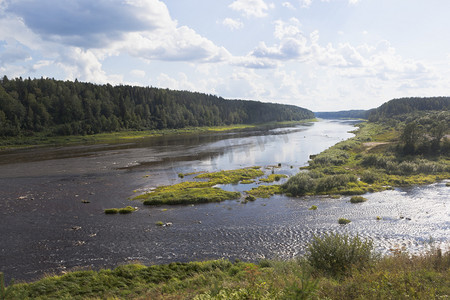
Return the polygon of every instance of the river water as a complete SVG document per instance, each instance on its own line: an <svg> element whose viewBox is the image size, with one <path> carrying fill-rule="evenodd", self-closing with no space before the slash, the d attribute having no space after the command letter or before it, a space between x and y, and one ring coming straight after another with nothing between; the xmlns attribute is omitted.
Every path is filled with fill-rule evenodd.
<svg viewBox="0 0 450 300"><path fill-rule="evenodd" d="M147 265L173 262L224 258L257 261L264 258L291 258L302 254L311 236L327 232L349 232L373 239L377 251L388 254L391 248L403 248L411 252L422 251L428 247L431 239L437 247L448 247L450 232L450 189L442 182L426 186L406 188L365 195L370 201L354 205L349 203L349 197L334 199L319 197L291 198L281 195L244 204L234 201L201 205L146 207L130 198L158 185L175 183L192 179L193 175L180 179L176 174L238 168L259 165L269 175L272 171L272 166L281 164L281 168L274 168L276 173L292 175L298 172L298 168L307 165L309 155L318 153L340 141L352 137L353 121L321 121L314 123L285 127L264 127L227 132L175 135L144 139L127 143L60 147L48 147L0 152L0 271L5 273L6 280L35 280L46 274L55 274L76 269L111 267L130 262L139 262ZM103 209L135 205L140 210L128 215L104 215ZM252 185L226 185L223 189L241 191L249 190ZM353 221L345 227L336 223L342 216ZM156 221L171 222L173 226L161 227L155 225ZM317 211L307 210L312 205L318 206Z"/></svg>

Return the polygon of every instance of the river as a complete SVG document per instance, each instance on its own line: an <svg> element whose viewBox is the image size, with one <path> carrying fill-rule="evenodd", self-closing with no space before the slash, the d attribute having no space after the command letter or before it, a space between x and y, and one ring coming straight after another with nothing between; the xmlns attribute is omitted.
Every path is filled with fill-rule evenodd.
<svg viewBox="0 0 450 300"><path fill-rule="evenodd" d="M244 204L234 201L200 205L148 207L129 199L156 186L192 179L193 175L180 179L177 173L185 173L259 166L269 175L273 165L281 164L276 173L292 175L306 165L310 155L318 153L340 141L351 137L354 123L349 121L321 121L294 126L254 128L227 132L175 135L135 140L125 143L55 147L44 147L0 152L0 271L5 273L6 280L26 281L38 279L45 274L56 274L77 269L113 267L123 263L138 262L149 265L173 262L224 258L257 261L264 258L291 258L302 254L313 235L331 231L356 234L373 239L378 252L387 253L393 248L404 248L410 252L422 251L428 247L431 238L435 246L448 247L450 232L450 193L444 182L365 195L369 201L355 205L349 203L349 197L334 199L319 197L291 198L281 195ZM128 215L105 215L103 209L135 205L140 210ZM228 185L225 189L239 191L251 189L250 185ZM353 222L345 226L337 224L337 218L349 218ZM157 221L172 222L172 226L162 227L154 225ZM312 205L318 206L317 211L307 210Z"/></svg>

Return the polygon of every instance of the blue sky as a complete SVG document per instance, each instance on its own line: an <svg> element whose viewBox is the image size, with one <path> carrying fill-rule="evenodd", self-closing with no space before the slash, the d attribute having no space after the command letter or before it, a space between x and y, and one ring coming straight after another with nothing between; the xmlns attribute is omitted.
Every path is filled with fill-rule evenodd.
<svg viewBox="0 0 450 300"><path fill-rule="evenodd" d="M101 83L141 85L203 92L231 99L249 99L298 105L316 111L373 108L393 98L416 96L450 96L450 17L450 0L291 0L287 1L249 0L53 0L0 0L0 74L10 77L45 77Z"/></svg>

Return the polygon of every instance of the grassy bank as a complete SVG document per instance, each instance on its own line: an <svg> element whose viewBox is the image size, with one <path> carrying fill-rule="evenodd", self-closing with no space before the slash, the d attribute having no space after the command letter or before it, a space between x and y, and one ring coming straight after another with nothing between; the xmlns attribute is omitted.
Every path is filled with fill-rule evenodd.
<svg viewBox="0 0 450 300"><path fill-rule="evenodd" d="M283 125L292 125L316 121L316 119L309 119L301 121L292 121L258 124L240 124L220 126L189 127L178 129L146 130L142 131L123 131L108 133L103 133L88 135L80 135L58 136L43 132L34 134L30 136L10 137L5 137L0 140L0 150L20 148L36 146L67 145L106 143L116 143L130 141L138 139L168 135L190 134L210 132L219 132L259 127L260 126Z"/></svg>
<svg viewBox="0 0 450 300"><path fill-rule="evenodd" d="M401 186L433 183L437 181L450 178L450 159L447 153L440 153L425 155L406 155L401 151L402 147L400 140L402 133L398 126L393 126L377 123L362 123L355 132L356 136L348 140L341 142L317 155L312 157L307 168L291 178L282 186L282 190L289 195L295 196L325 194L357 195L372 192L380 191L397 186Z"/></svg>
<svg viewBox="0 0 450 300"><path fill-rule="evenodd" d="M223 260L183 263L173 263L166 265L145 266L136 264L120 266L112 270L70 272L60 276L48 276L36 282L10 285L4 292L6 299L198 299L375 299L442 299L450 296L450 253L442 253L438 248L418 256L411 256L398 249L393 249L390 256L380 257L374 253L371 241L345 235L331 234L315 238L310 245L304 257L289 261L265 260L258 263L234 262Z"/></svg>

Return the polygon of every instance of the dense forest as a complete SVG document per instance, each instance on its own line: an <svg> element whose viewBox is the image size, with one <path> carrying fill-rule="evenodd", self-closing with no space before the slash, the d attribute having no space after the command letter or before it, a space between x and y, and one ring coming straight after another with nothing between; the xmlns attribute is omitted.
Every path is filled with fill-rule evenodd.
<svg viewBox="0 0 450 300"><path fill-rule="evenodd" d="M0 136L10 136L31 135L37 132L43 132L53 135L75 135L126 130L137 130L179 128L194 126L207 126L260 123L279 121L296 121L315 117L313 112L297 106L239 100L227 100L217 96L200 93L156 88L121 85L116 86L66 81L45 78L37 79L8 79L5 75L0 81Z"/></svg>
<svg viewBox="0 0 450 300"><path fill-rule="evenodd" d="M369 121L376 121L380 120L394 117L400 120L402 115L406 116L406 114L417 112L432 111L446 111L450 110L450 97L438 97L420 98L403 98L390 100L374 110L372 110L369 116Z"/></svg>
<svg viewBox="0 0 450 300"><path fill-rule="evenodd" d="M370 114L372 110L345 110L347 111L326 112L315 112L316 117L326 119L368 119L369 115Z"/></svg>

